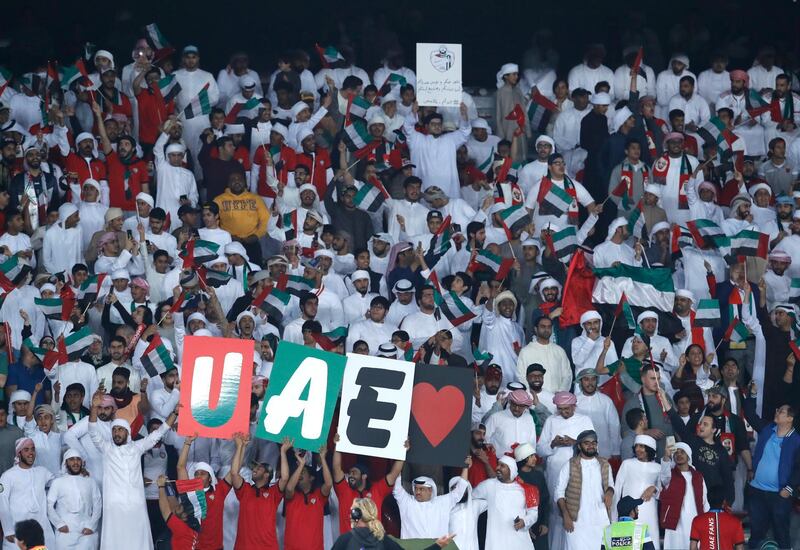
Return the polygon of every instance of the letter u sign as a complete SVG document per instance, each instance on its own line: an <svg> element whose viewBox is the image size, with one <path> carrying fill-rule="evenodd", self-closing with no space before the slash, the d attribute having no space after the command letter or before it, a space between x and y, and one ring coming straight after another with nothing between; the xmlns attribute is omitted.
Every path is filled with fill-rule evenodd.
<svg viewBox="0 0 800 550"><path fill-rule="evenodd" d="M231 438L234 433L240 432L247 433L249 429L249 407L253 371L254 343L250 340L187 336L184 343L182 362L180 403L182 408L178 424L178 434L183 435L192 435L196 433L201 437Z"/></svg>

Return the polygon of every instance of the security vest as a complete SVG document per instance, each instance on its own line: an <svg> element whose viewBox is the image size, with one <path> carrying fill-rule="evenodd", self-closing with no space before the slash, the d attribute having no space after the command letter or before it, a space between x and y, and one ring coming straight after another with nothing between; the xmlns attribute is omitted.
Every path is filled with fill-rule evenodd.
<svg viewBox="0 0 800 550"><path fill-rule="evenodd" d="M605 550L642 550L647 534L647 525L641 524L629 519L616 522L605 528L603 535L603 543Z"/></svg>

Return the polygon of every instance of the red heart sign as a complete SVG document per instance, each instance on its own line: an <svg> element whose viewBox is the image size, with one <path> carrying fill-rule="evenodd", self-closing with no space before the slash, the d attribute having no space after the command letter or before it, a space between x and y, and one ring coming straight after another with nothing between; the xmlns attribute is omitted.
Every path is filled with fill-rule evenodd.
<svg viewBox="0 0 800 550"><path fill-rule="evenodd" d="M433 447L437 446L445 439L461 418L464 410L465 401L463 393L454 386L445 386L438 390L431 384L425 382L415 385L413 389L411 409L414 418L423 433Z"/></svg>

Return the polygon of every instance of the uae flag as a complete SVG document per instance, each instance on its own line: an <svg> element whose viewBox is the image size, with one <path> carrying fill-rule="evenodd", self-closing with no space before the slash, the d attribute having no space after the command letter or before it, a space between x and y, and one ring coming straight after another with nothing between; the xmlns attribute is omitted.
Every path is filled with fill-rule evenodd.
<svg viewBox="0 0 800 550"><path fill-rule="evenodd" d="M589 309L593 309L592 302L592 295L595 282L595 276L585 257L584 249L578 248L571 259L562 294L562 313L559 319L559 326L564 327L578 324L581 316Z"/></svg>
<svg viewBox="0 0 800 550"><path fill-rule="evenodd" d="M716 299L702 299L698 302L694 324L699 327L717 327L721 325L721 313L719 301Z"/></svg>
<svg viewBox="0 0 800 550"><path fill-rule="evenodd" d="M284 232L286 242L296 239L298 231L298 227L297 210L291 210L293 211L283 214L280 219L282 223L281 225Z"/></svg>
<svg viewBox="0 0 800 550"><path fill-rule="evenodd" d="M800 278L792 278L791 281L789 291L789 301L792 303L798 303L800 300Z"/></svg>
<svg viewBox="0 0 800 550"><path fill-rule="evenodd" d="M277 323L282 322L284 310L290 300L290 294L281 290L274 286L271 286L264 289L264 291L254 298L252 305L261 309Z"/></svg>
<svg viewBox="0 0 800 550"><path fill-rule="evenodd" d="M456 293L449 291L443 292L435 271L432 271L428 281L434 289L434 297L435 303L440 311L450 322L455 327L476 317L469 307L464 304Z"/></svg>
<svg viewBox="0 0 800 550"><path fill-rule="evenodd" d="M257 97L253 97L245 102L236 103L231 109L226 116L225 119L225 124L233 124L237 121L238 116L241 111L249 111L258 108L261 104L261 99Z"/></svg>
<svg viewBox="0 0 800 550"><path fill-rule="evenodd" d="M207 83L199 92L197 96L193 97L188 105L184 108L183 113L185 119L189 120L202 115L208 115L211 111L212 106L211 106L208 92L209 84Z"/></svg>
<svg viewBox="0 0 800 550"><path fill-rule="evenodd" d="M794 354L797 359L800 359L800 337L797 338L797 339L790 341L790 347Z"/></svg>
<svg viewBox="0 0 800 550"><path fill-rule="evenodd" d="M724 334L724 340L736 343L746 340L750 335L750 331L738 317L733 317L731 322Z"/></svg>
<svg viewBox="0 0 800 550"><path fill-rule="evenodd" d="M4 274L0 271L0 288L6 293L8 293L15 289L16 287L10 279Z"/></svg>
<svg viewBox="0 0 800 550"><path fill-rule="evenodd" d="M667 312L672 311L674 304L675 291L670 268L654 268L636 267L625 264L620 264L615 267L605 268L594 268L594 273L597 278L592 294L592 302L602 304L619 304L623 292L631 305L646 308L652 308Z"/></svg>
<svg viewBox="0 0 800 550"><path fill-rule="evenodd" d="M523 135L524 131L526 122L526 116L522 108L519 104L515 104L513 110L507 115L505 117L506 120L511 120L516 122L518 126L514 133L515 136Z"/></svg>
<svg viewBox="0 0 800 550"><path fill-rule="evenodd" d="M474 259L469 266L468 270L473 273L479 271L491 271L496 273L494 280L501 281L507 277L512 267L514 262L513 258L505 259L486 250L479 250Z"/></svg>
<svg viewBox="0 0 800 550"><path fill-rule="evenodd" d="M356 207L369 212L377 212L390 196L378 178L370 178L370 180L365 182L355 180L354 185L357 190L353 200Z"/></svg>
<svg viewBox="0 0 800 550"><path fill-rule="evenodd" d="M527 211L523 205L518 205L505 209L499 213L506 234L509 241L513 239L513 235L521 231L524 226L528 224L530 220Z"/></svg>
<svg viewBox="0 0 800 550"><path fill-rule="evenodd" d="M292 295L299 297L304 292L311 292L315 287L315 283L313 280L305 278L301 276L287 275L284 273L279 276L277 284L278 289Z"/></svg>
<svg viewBox="0 0 800 550"><path fill-rule="evenodd" d="M564 189L560 186L555 185L549 177L544 177L541 183L537 200L540 206L540 210L546 206L549 208L549 214L556 216L561 216L567 213L573 201L573 197Z"/></svg>
<svg viewBox="0 0 800 550"><path fill-rule="evenodd" d="M223 271L219 271L204 267L200 267L197 272L201 282L208 286L215 288L218 288L225 285L231 280L232 276L231 274Z"/></svg>
<svg viewBox="0 0 800 550"><path fill-rule="evenodd" d="M485 374L485 371L491 363L493 355L487 351L481 351L477 348L473 348L473 353L474 365L478 367L481 371L481 372Z"/></svg>
<svg viewBox="0 0 800 550"><path fill-rule="evenodd" d="M74 83L82 81L84 76L76 62L76 65L59 65L58 72L62 90L69 90ZM82 59L77 61L82 63Z"/></svg>
<svg viewBox="0 0 800 550"><path fill-rule="evenodd" d="M396 86L405 86L407 83L407 79L403 76L397 73L390 73L387 77L384 82L381 86L379 90L379 94L381 97L387 94Z"/></svg>
<svg viewBox="0 0 800 550"><path fill-rule="evenodd" d="M156 23L152 23L145 26L147 37L154 47L155 50L163 50L171 47L169 43L163 35L160 30Z"/></svg>
<svg viewBox="0 0 800 550"><path fill-rule="evenodd" d="M641 65L643 61L643 47L640 47L635 58L633 63L630 70L647 81L647 77L645 72Z"/></svg>
<svg viewBox="0 0 800 550"><path fill-rule="evenodd" d="M354 118L364 120L366 117L367 110L373 105L364 97L359 95L352 98L348 103L346 114L345 123L347 125L351 124Z"/></svg>
<svg viewBox="0 0 800 550"><path fill-rule="evenodd" d="M569 225L564 229L554 233L548 232L544 234L545 241L552 254L561 261L567 263L577 247L577 230L575 226Z"/></svg>
<svg viewBox="0 0 800 550"><path fill-rule="evenodd" d="M173 100L181 91L181 86L174 73L160 79L157 83L157 87L162 97L164 103L166 104Z"/></svg>
<svg viewBox="0 0 800 550"><path fill-rule="evenodd" d="M643 203L641 199L628 217L628 222L627 224L629 232L634 238L638 238L640 239L644 237L645 223L645 218L643 210Z"/></svg>
<svg viewBox="0 0 800 550"><path fill-rule="evenodd" d="M1 264L0 265L0 270L12 283L17 284L30 270L30 265L26 263L21 263L18 256L15 255Z"/></svg>
<svg viewBox="0 0 800 550"><path fill-rule="evenodd" d="M624 315L627 325L630 330L635 330L637 326L635 318L630 304L624 292L623 293L615 311L615 318L622 314Z"/></svg>
<svg viewBox="0 0 800 550"><path fill-rule="evenodd" d="M736 257L742 256L747 257L756 257L766 259L769 247L769 235L751 230L743 230L731 238L731 256Z"/></svg>
<svg viewBox="0 0 800 550"><path fill-rule="evenodd" d="M29 337L22 344L39 359L42 364L43 368L49 371L58 364L66 363L68 359L60 354L58 350L49 350L35 346Z"/></svg>
<svg viewBox="0 0 800 550"><path fill-rule="evenodd" d="M723 243L725 239L725 235L723 231L717 224L710 220L706 219L688 220L687 226L698 248L719 248Z"/></svg>
<svg viewBox="0 0 800 550"><path fill-rule="evenodd" d="M169 351L163 343L160 336L156 333L152 338L141 359L142 365L150 377L155 377L176 368Z"/></svg>
<svg viewBox="0 0 800 550"><path fill-rule="evenodd" d="M317 344L325 351L331 351L343 340L348 336L348 327L342 326L331 331L323 333L312 333L312 336Z"/></svg>
<svg viewBox="0 0 800 550"><path fill-rule="evenodd" d="M207 241L199 239L191 239L185 244L183 249L179 255L184 261L184 265L187 266L191 264L198 265L202 264L217 258L220 245L212 241Z"/></svg>
<svg viewBox="0 0 800 550"><path fill-rule="evenodd" d="M746 109L750 117L754 119L771 110L771 104L765 100L763 98L756 90L747 89L746 92L748 96L746 103Z"/></svg>
<svg viewBox="0 0 800 550"><path fill-rule="evenodd" d="M682 248L687 246L691 247L694 243L693 236L689 230L676 224L671 227L671 256L673 261L676 261L682 257Z"/></svg>
<svg viewBox="0 0 800 550"><path fill-rule="evenodd" d="M78 296L80 299L92 302L96 301L98 297L104 282L107 277L107 273L101 273L99 274L89 276L80 286Z"/></svg>
<svg viewBox="0 0 800 550"><path fill-rule="evenodd" d="M66 355L70 361L74 361L78 360L88 347L92 344L94 337L90 327L86 326L80 330L74 332L63 338L63 343Z"/></svg>
<svg viewBox="0 0 800 550"><path fill-rule="evenodd" d="M315 48L320 58L322 65L327 68L332 63L339 61L344 60L344 58L340 52L336 48L332 46L328 46L324 48L318 44L315 44Z"/></svg>
<svg viewBox="0 0 800 550"><path fill-rule="evenodd" d="M365 151L369 152L369 146L375 141L368 131L367 126L365 121L358 119L345 127L342 135L342 139L350 152L355 154L359 159L366 155Z"/></svg>
<svg viewBox="0 0 800 550"><path fill-rule="evenodd" d="M176 490L184 510L190 517L199 522L206 518L207 512L207 502L205 494L203 480L198 478L183 480L175 480Z"/></svg>
<svg viewBox="0 0 800 550"><path fill-rule="evenodd" d="M534 87L531 94L531 100L528 106L527 114L531 129L536 132L540 133L544 133L553 115L558 109L557 105L542 94Z"/></svg>
<svg viewBox="0 0 800 550"><path fill-rule="evenodd" d="M56 320L62 320L62 310L63 306L61 298L34 298L34 302L35 304L47 319Z"/></svg>
<svg viewBox="0 0 800 550"><path fill-rule="evenodd" d="M740 139L730 130L726 126L718 117L712 117L709 121L698 129L698 134L703 138L706 143L715 143L718 148L718 152L721 154L734 149L734 143Z"/></svg>
<svg viewBox="0 0 800 550"><path fill-rule="evenodd" d="M450 249L453 232L451 228L451 217L449 214L443 221L437 231L433 236L430 243L429 252L436 256L439 256L445 253Z"/></svg>

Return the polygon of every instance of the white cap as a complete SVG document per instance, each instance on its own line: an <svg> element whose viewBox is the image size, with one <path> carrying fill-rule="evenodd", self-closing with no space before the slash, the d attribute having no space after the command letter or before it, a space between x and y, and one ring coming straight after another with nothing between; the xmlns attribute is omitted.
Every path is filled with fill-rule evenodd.
<svg viewBox="0 0 800 550"><path fill-rule="evenodd" d="M630 109L626 105L616 111L614 115L614 122L615 130L618 131L622 126L633 114Z"/></svg>
<svg viewBox="0 0 800 550"><path fill-rule="evenodd" d="M363 270L357 270L353 272L351 276L351 280L354 281L358 280L365 279L369 280L370 278L369 274L367 271Z"/></svg>
<svg viewBox="0 0 800 550"><path fill-rule="evenodd" d="M114 270L111 275L112 282L114 280L119 280L123 279L130 280L130 276L129 272L125 269L117 269L119 270Z"/></svg>

